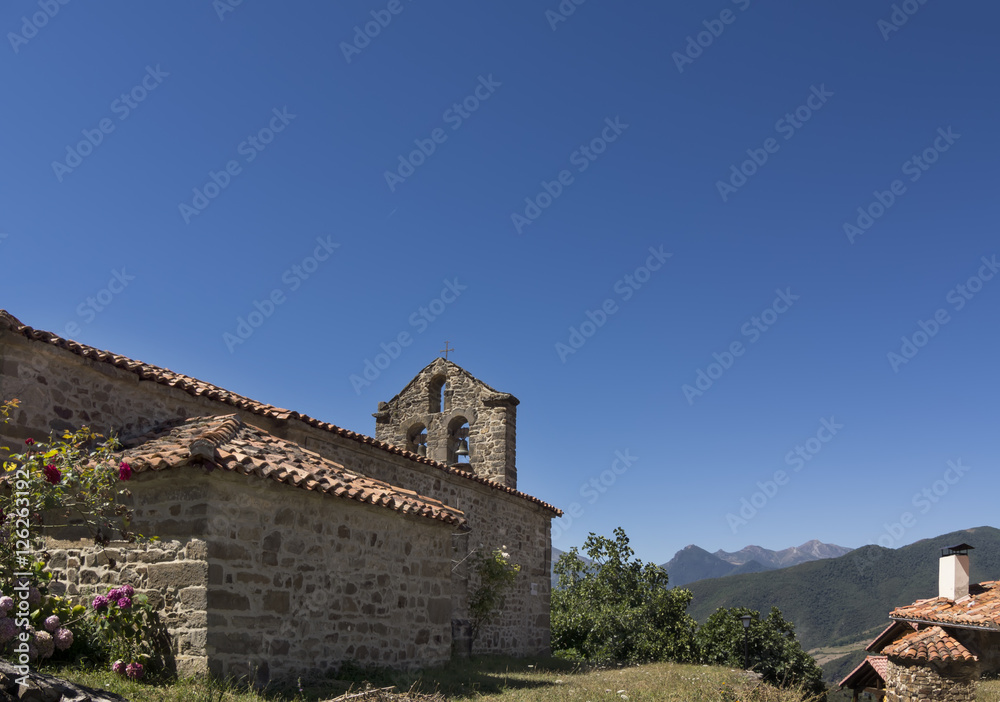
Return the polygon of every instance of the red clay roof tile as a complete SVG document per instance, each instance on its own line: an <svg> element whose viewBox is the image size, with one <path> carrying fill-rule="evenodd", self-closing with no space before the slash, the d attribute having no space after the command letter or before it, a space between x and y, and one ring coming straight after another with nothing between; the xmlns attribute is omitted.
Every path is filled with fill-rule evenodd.
<svg viewBox="0 0 1000 702"><path fill-rule="evenodd" d="M961 643L955 639L939 626L934 626L929 628L909 633L884 649L882 653L889 657L925 661L975 661L979 659Z"/></svg>
<svg viewBox="0 0 1000 702"><path fill-rule="evenodd" d="M385 482L347 473L342 466L289 441L284 440L242 423L236 415L195 418L151 432L143 436L125 442L124 460L128 461L136 473L207 463L213 467L272 480L344 499L349 499L385 507L401 513L418 515L463 529L468 529L463 512L432 498L409 492L404 495Z"/></svg>
<svg viewBox="0 0 1000 702"><path fill-rule="evenodd" d="M970 586L970 596L956 601L941 597L917 601L913 604L897 608L890 613L891 618L899 620L910 620L947 625L958 625L1000 631L1000 581L988 581Z"/></svg>

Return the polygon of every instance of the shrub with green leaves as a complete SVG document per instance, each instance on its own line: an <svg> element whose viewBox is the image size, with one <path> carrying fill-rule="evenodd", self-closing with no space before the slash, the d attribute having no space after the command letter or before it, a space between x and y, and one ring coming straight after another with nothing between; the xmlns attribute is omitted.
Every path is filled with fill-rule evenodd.
<svg viewBox="0 0 1000 702"><path fill-rule="evenodd" d="M495 620L504 609L507 593L513 585L521 568L518 564L512 562L505 546L486 552L478 552L473 559L474 569L479 579L479 585L470 595L471 639L475 640L483 626Z"/></svg>
<svg viewBox="0 0 1000 702"><path fill-rule="evenodd" d="M743 668L744 662L744 636L750 669L763 675L764 681L776 686L798 688L811 695L822 695L826 691L821 668L801 647L795 636L793 624L785 619L776 607L772 608L766 619L761 619L758 611L738 607L729 609L721 608L711 615L698 632L697 641L703 663ZM741 618L744 614L751 616L750 625L745 631Z"/></svg>
<svg viewBox="0 0 1000 702"><path fill-rule="evenodd" d="M668 576L661 567L635 559L624 530L616 528L614 540L591 533L583 546L590 563L583 560L575 547L561 556L555 567L558 583L551 596L552 646L557 655L591 661L637 663L655 661L693 661L696 656L694 641L696 622L685 612L692 595L688 590L668 587Z"/></svg>

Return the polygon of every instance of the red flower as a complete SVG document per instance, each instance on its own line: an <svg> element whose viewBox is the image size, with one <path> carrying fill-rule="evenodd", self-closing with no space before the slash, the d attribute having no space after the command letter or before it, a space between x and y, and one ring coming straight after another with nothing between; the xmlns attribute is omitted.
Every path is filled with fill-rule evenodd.
<svg viewBox="0 0 1000 702"><path fill-rule="evenodd" d="M129 480L132 474L132 470L131 466L124 461L120 463L119 474L119 479L123 481Z"/></svg>
<svg viewBox="0 0 1000 702"><path fill-rule="evenodd" d="M54 464L47 464L43 470L44 475L46 480L52 484L55 485L59 483L61 479L61 473Z"/></svg>
<svg viewBox="0 0 1000 702"><path fill-rule="evenodd" d="M34 444L34 440L31 438L29 438L25 440L25 444L30 446Z"/></svg>

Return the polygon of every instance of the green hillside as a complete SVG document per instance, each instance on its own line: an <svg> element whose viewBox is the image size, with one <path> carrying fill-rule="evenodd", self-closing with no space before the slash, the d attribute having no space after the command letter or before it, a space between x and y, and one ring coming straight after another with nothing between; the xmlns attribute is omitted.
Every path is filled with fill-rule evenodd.
<svg viewBox="0 0 1000 702"><path fill-rule="evenodd" d="M775 606L795 625L797 636L806 650L852 643L878 632L888 624L888 614L894 607L937 595L938 560L941 548L965 541L976 548L970 553L972 582L1000 579L1000 530L992 527L978 527L925 540L897 549L866 546L839 558L808 562L785 569L699 581L685 585L695 595L688 612L702 623L719 607L743 606L764 612Z"/></svg>

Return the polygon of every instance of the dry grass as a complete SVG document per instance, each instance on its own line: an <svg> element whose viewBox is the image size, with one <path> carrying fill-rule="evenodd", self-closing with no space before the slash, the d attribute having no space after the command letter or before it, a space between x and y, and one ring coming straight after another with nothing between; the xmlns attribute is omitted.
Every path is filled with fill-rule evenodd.
<svg viewBox="0 0 1000 702"><path fill-rule="evenodd" d="M646 702L798 702L802 698L796 692L771 688L748 678L740 671L698 665L656 664L633 667L585 670L557 660L531 662L517 659L481 659L416 674L347 670L342 674L345 679L305 685L300 689L256 691L240 685L223 686L206 680L183 680L159 686L132 683L111 673L69 669L46 671L85 685L107 689L136 702L317 702L338 699L344 702L401 702L408 699L427 702ZM996 695L980 702L1000 702Z"/></svg>
<svg viewBox="0 0 1000 702"><path fill-rule="evenodd" d="M980 683L977 690L977 702L1000 702L1000 680L994 680Z"/></svg>

